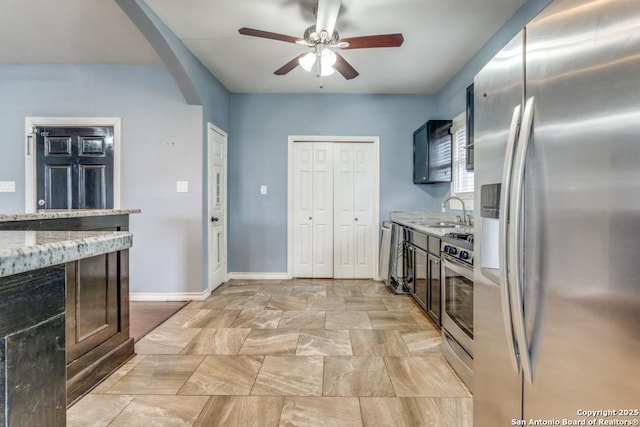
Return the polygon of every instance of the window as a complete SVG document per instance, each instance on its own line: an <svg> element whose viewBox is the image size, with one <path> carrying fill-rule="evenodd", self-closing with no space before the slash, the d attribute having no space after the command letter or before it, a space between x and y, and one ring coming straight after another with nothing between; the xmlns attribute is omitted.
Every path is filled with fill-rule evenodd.
<svg viewBox="0 0 640 427"><path fill-rule="evenodd" d="M453 119L451 131L452 135L452 146L453 150L452 157L452 181L451 194L462 198L472 200L474 188L474 172L466 170L466 117L464 112Z"/></svg>

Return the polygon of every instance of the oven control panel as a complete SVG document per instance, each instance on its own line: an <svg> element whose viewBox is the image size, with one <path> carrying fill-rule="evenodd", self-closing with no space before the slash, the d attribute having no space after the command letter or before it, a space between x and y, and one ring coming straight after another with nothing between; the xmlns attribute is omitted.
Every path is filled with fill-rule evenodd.
<svg viewBox="0 0 640 427"><path fill-rule="evenodd" d="M463 262L468 264L473 265L473 252L467 248L463 248L454 244L447 242L443 241L441 245L441 252L449 256L450 257L455 258Z"/></svg>

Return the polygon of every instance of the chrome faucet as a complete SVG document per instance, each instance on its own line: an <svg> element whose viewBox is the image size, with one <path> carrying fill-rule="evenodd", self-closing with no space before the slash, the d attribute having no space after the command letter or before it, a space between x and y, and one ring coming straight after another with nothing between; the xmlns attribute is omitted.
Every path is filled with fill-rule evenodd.
<svg viewBox="0 0 640 427"><path fill-rule="evenodd" d="M462 205L462 208L463 212L462 221L464 224L468 224L468 223L465 204L463 200L459 197L455 196L451 196L449 197L443 201L441 206L444 211L445 207L445 206L447 202L453 199L459 200Z"/></svg>

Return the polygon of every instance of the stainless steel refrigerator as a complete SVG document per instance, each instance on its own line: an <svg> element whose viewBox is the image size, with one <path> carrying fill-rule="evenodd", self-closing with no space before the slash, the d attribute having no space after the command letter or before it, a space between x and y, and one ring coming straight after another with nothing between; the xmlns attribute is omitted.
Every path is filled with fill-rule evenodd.
<svg viewBox="0 0 640 427"><path fill-rule="evenodd" d="M550 4L484 67L474 80L475 170L474 361L474 425L482 427L517 425L540 419L562 424L562 420L637 419L640 406L640 3L636 0L556 0ZM615 416L584 415L589 409L618 411ZM631 410L631 417L623 416L623 410Z"/></svg>

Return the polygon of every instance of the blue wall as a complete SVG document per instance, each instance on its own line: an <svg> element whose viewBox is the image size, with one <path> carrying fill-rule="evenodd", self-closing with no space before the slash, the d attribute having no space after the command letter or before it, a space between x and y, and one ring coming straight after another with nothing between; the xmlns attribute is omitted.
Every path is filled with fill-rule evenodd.
<svg viewBox="0 0 640 427"><path fill-rule="evenodd" d="M122 121L122 172L121 201L124 208L142 208L141 214L131 216L131 229L134 234L134 245L131 251L131 291L147 293L200 293L202 289L201 229L202 217L202 107L187 105L173 79L164 66L78 66L56 65L1 65L0 73L0 180L16 181L16 193L0 193L0 212L24 212L24 162L25 116L63 117L120 117ZM176 193L176 180L189 180L190 193Z"/></svg>
<svg viewBox="0 0 640 427"><path fill-rule="evenodd" d="M387 219L391 210L435 210L449 190L449 185L421 186L412 184L412 133L426 120L437 116L434 97L399 95L345 95L329 94L313 95L257 94L233 94L231 101L231 143L229 149L229 272L286 272L287 218L287 149L288 135L374 136L380 136L380 205L381 219ZM268 185L268 195L259 195L261 184Z"/></svg>

